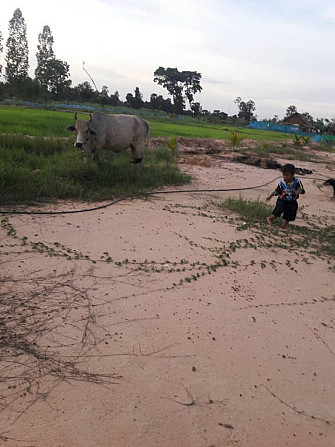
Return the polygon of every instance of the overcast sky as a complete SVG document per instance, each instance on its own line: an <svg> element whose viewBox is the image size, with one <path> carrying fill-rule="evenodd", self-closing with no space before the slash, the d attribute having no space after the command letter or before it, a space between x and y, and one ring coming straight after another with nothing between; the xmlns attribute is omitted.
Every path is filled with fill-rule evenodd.
<svg viewBox="0 0 335 447"><path fill-rule="evenodd" d="M299 112L308 112L315 118L319 117L335 118L335 0L58 0L52 3L41 0L25 0L5 1L1 5L0 27L3 37L4 50L1 58L4 65L9 22L16 8L20 8L26 23L30 57L30 76L34 77L38 35L46 24L50 27L54 40L55 55L69 64L73 85L90 80L82 68L83 63L100 90L103 85L108 86L110 94L119 91L121 100L138 86L146 101L152 93L162 94L167 99L168 92L153 82L154 72L159 66L201 72L203 92L195 95L195 101L199 101L204 109L210 110L219 109L231 115L238 111L234 99L239 96L245 101L252 99L256 104L256 114L259 118L272 118L276 113L281 119L289 105L295 105Z"/></svg>

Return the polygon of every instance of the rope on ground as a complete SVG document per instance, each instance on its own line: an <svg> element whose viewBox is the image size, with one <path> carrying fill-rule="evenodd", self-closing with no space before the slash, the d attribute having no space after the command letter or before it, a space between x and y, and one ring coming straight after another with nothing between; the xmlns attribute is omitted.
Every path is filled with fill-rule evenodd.
<svg viewBox="0 0 335 447"><path fill-rule="evenodd" d="M60 211L38 211L0 210L0 214L13 215L52 215L71 214L75 214L89 212L104 209L116 204L122 201L127 200L131 200L137 198L139 198L135 196L127 196L123 198L116 199L106 204L90 208L82 209L78 210ZM154 191L146 193L146 195L155 196L153 195L167 194L190 193L200 193L219 192L242 191L248 190L259 189L268 186L275 181L283 177L279 176L261 185L245 187L218 189L203 189L181 190ZM321 181L326 179L310 177L304 177L304 179L313 180L319 180Z"/></svg>

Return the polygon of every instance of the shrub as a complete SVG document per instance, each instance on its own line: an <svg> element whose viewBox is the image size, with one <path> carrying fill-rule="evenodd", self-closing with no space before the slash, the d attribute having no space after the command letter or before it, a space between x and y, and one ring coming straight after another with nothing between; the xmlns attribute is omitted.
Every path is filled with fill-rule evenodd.
<svg viewBox="0 0 335 447"><path fill-rule="evenodd" d="M229 139L230 141L231 147L234 149L236 149L239 145L243 139L243 136L239 134L234 130L230 132L232 133L231 134Z"/></svg>

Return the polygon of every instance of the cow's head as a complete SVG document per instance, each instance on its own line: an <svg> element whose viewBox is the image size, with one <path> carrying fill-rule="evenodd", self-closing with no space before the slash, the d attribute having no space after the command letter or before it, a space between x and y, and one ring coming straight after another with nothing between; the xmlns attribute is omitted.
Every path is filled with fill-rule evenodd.
<svg viewBox="0 0 335 447"><path fill-rule="evenodd" d="M94 139L97 135L95 131L91 125L92 120L92 116L90 113L90 118L88 121L82 120L77 119L77 113L75 113L75 125L69 126L66 129L66 131L71 132L76 131L76 140L74 146L82 149L82 151L86 158L87 154L94 153Z"/></svg>

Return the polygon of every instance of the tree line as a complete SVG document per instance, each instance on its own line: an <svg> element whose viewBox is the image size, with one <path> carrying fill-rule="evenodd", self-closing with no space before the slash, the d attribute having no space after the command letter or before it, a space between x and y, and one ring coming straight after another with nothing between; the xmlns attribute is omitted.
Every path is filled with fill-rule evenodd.
<svg viewBox="0 0 335 447"><path fill-rule="evenodd" d="M21 11L18 7L14 12L9 24L6 45L5 68L0 63L0 74L4 74L5 82L0 82L0 99L13 98L30 101L61 101L72 102L97 103L102 107L107 106L123 106L136 109L144 107L153 110L161 110L169 114L185 114L204 119L212 123L244 124L257 119L255 102L251 100L245 101L239 96L234 102L237 106L238 110L237 114L230 116L226 113L219 110L209 111L202 108L200 102L194 101L194 94L202 92L201 79L202 75L196 71L180 71L176 68L160 67L155 71L153 81L167 90L171 98L167 98L152 92L149 101L144 101L139 87L135 87L134 93L127 93L125 100L121 100L118 90L111 94L107 86L103 86L101 90L93 89L91 83L86 81L73 87L70 77L70 67L68 63L56 57L53 48L54 40L50 27L46 24L39 35L36 56L37 64L33 79L28 76L29 62L29 47L27 37L27 27ZM314 121L307 111L304 116L315 126L323 132L330 126L335 127L334 120L321 119ZM286 113L286 117L297 111L296 106L288 106ZM0 29L0 54L4 51L2 34ZM276 115L267 121L278 122L278 116ZM190 107L187 111L187 102Z"/></svg>
<svg viewBox="0 0 335 447"><path fill-rule="evenodd" d="M26 100L59 100L89 102L112 106L125 105L136 109L144 106L159 110L179 114L184 112L188 101L193 114L197 115L201 108L200 104L193 102L194 94L203 90L200 84L201 74L194 71L179 71L175 68L169 68L159 67L154 74L154 82L166 88L173 101L169 98L165 99L160 95L152 93L149 103L144 101L138 86L133 93L128 93L123 103L117 90L111 95L107 86L103 86L101 90L93 89L90 82L84 82L73 87L70 77L70 67L68 63L56 57L53 47L54 39L50 27L46 24L38 37L36 57L37 63L33 79L28 76L29 64L29 48L27 36L27 25L19 7L14 12L9 24L6 45L5 68L0 64L0 74L4 74L5 82L0 82L0 98L16 98ZM0 53L3 53L3 38L0 30Z"/></svg>

